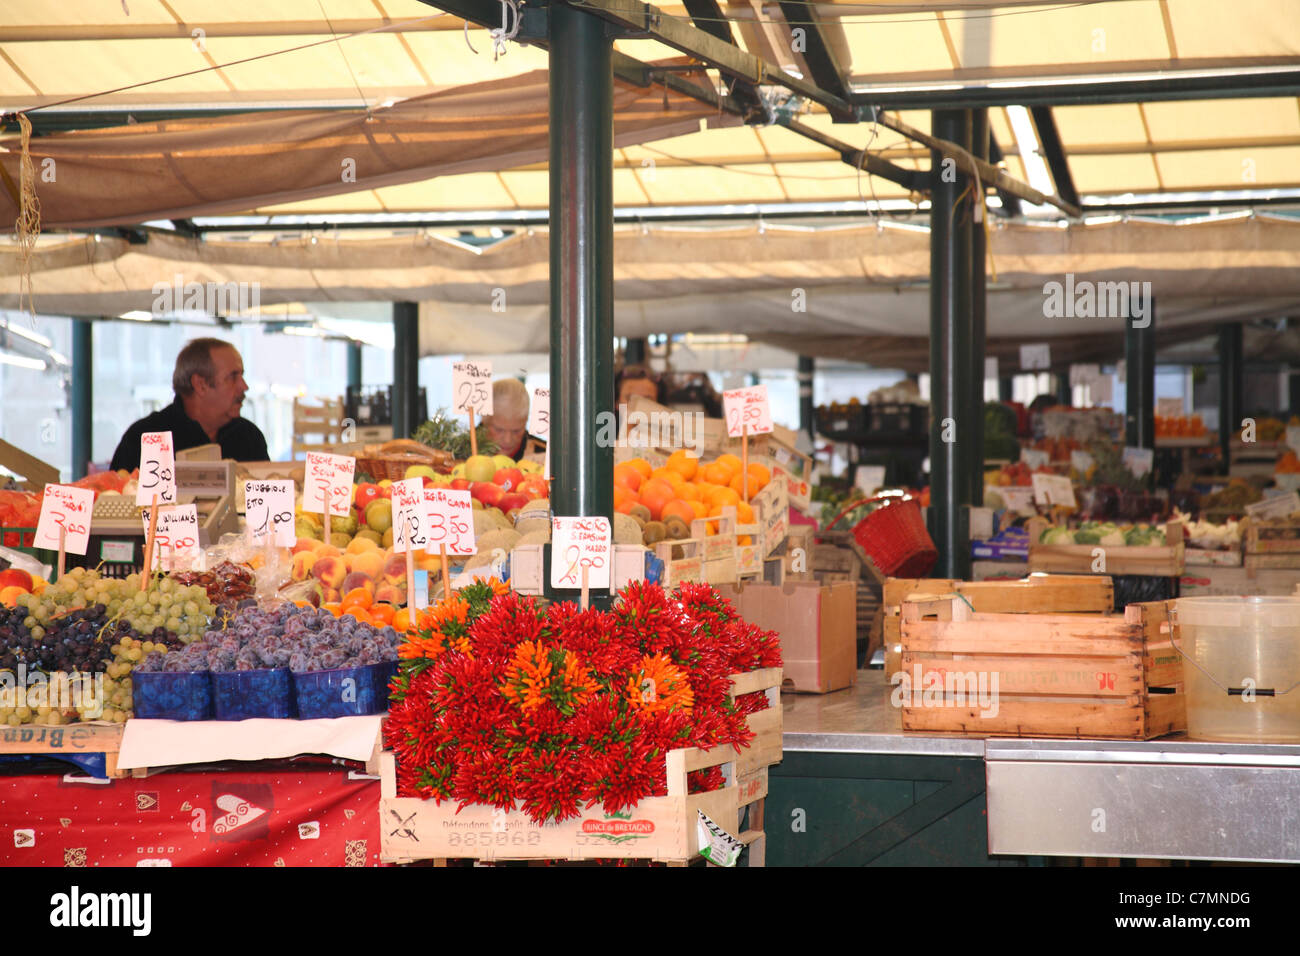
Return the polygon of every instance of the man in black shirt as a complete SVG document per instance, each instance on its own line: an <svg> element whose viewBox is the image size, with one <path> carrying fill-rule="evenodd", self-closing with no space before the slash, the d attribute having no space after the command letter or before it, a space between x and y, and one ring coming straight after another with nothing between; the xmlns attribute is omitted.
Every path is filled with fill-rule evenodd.
<svg viewBox="0 0 1300 956"><path fill-rule="evenodd" d="M241 355L229 343L213 338L200 338L188 342L178 355L173 375L174 401L168 406L136 422L128 428L115 451L111 468L131 470L139 467L141 435L146 432L172 431L175 452L215 442L220 444L223 457L240 461L263 461L269 458L265 438L257 426L240 415L240 407L247 391Z"/></svg>

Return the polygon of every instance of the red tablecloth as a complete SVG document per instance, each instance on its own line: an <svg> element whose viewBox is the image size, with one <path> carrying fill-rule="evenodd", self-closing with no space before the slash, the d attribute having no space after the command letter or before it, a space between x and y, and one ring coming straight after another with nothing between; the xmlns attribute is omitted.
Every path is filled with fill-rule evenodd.
<svg viewBox="0 0 1300 956"><path fill-rule="evenodd" d="M347 770L289 771L233 771L199 773L181 772L101 783L73 782L57 775L0 777L0 866L370 866L379 864L379 781L371 779L350 779Z"/></svg>

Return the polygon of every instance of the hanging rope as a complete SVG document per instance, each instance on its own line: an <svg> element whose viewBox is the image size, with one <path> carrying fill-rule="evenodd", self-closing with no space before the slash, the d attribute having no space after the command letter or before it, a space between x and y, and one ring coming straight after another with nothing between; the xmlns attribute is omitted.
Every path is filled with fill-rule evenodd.
<svg viewBox="0 0 1300 956"><path fill-rule="evenodd" d="M516 0L501 0L502 20L501 27L492 29L490 33L493 42L494 56L494 61L507 52L506 41L513 40L516 36L520 27L520 15Z"/></svg>
<svg viewBox="0 0 1300 956"><path fill-rule="evenodd" d="M36 175L30 152L31 122L26 113L19 113L18 117L21 133L19 200L20 211L15 225L20 248L20 267L19 308L22 308L23 295L26 295L28 312L34 318L32 267L36 243L40 233L40 206L35 189Z"/></svg>

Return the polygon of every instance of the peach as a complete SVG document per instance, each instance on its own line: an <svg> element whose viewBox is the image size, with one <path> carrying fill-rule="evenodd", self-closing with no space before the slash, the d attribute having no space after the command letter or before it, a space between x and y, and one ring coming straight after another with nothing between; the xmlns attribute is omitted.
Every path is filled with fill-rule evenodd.
<svg viewBox="0 0 1300 956"><path fill-rule="evenodd" d="M405 604L406 596L405 588L387 583L379 585L375 592L375 601L379 603L386 603L396 605Z"/></svg>
<svg viewBox="0 0 1300 956"><path fill-rule="evenodd" d="M318 539L299 537L291 548L292 553L297 554L303 552L315 552L324 546L323 542Z"/></svg>
<svg viewBox="0 0 1300 956"><path fill-rule="evenodd" d="M290 578L294 581L305 581L317 559L317 554L309 549L295 553L293 557Z"/></svg>
<svg viewBox="0 0 1300 956"><path fill-rule="evenodd" d="M383 567L383 579L389 583L396 584L405 580L406 572L406 566L405 555L393 553L389 555Z"/></svg>
<svg viewBox="0 0 1300 956"><path fill-rule="evenodd" d="M344 578L343 583L339 589L344 595L355 589L362 588L374 595L375 586L370 577L359 572L353 571Z"/></svg>
<svg viewBox="0 0 1300 956"><path fill-rule="evenodd" d="M339 589L347 574L346 567L341 556L337 555L318 555L317 559L311 568L311 573L327 588Z"/></svg>
<svg viewBox="0 0 1300 956"><path fill-rule="evenodd" d="M345 553L354 555L360 553L368 551L379 551L379 545L368 537L354 537L345 550Z"/></svg>
<svg viewBox="0 0 1300 956"><path fill-rule="evenodd" d="M336 603L341 600L341 592L336 588L328 587L321 590L321 604Z"/></svg>
<svg viewBox="0 0 1300 956"><path fill-rule="evenodd" d="M378 580L383 572L385 564L383 553L378 550L374 550L353 555L352 571L363 574L372 579Z"/></svg>

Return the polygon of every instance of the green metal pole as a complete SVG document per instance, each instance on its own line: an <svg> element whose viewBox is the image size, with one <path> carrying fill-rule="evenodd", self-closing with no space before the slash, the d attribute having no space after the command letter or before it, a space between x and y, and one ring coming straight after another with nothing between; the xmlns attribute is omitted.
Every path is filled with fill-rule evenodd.
<svg viewBox="0 0 1300 956"><path fill-rule="evenodd" d="M417 424L415 420L419 385L418 376L419 343L418 328L418 304L411 302L394 302L393 307L394 347L393 359L394 371L392 395L392 425L394 438L409 438Z"/></svg>
<svg viewBox="0 0 1300 956"><path fill-rule="evenodd" d="M1135 448L1155 449L1154 424L1155 398L1155 322L1156 302L1151 302L1149 314L1142 324L1132 317L1127 323L1125 337L1126 399L1126 444ZM1154 482L1154 469L1144 478L1149 488Z"/></svg>
<svg viewBox="0 0 1300 956"><path fill-rule="evenodd" d="M558 516L613 516L613 452L611 420L613 401L613 189L612 184L613 104L612 43L602 20L560 2L549 7L550 332L552 510Z"/></svg>
<svg viewBox="0 0 1300 956"><path fill-rule="evenodd" d="M1229 473L1231 461L1230 445L1233 435L1240 437L1242 433L1243 403L1243 337L1242 326L1237 323L1222 325L1219 330L1219 352L1221 361L1219 379L1219 427L1221 455L1225 474Z"/></svg>
<svg viewBox="0 0 1300 956"><path fill-rule="evenodd" d="M972 466L970 471L971 485L970 503L975 506L983 506L985 445L984 440L984 397L986 334L986 267L987 249L985 228L982 221L971 226L971 338L970 357ZM971 152L977 159L989 159L990 137L988 109L975 109L971 111ZM972 208L980 208L981 215L988 214L982 207L983 196L976 196Z"/></svg>
<svg viewBox="0 0 1300 956"><path fill-rule="evenodd" d="M74 318L72 325L71 412L71 470L72 480L76 481L86 476L89 462L93 456L93 325L90 319Z"/></svg>
<svg viewBox="0 0 1300 956"><path fill-rule="evenodd" d="M347 346L347 386L358 388L362 385L362 345L358 342L350 342Z"/></svg>
<svg viewBox="0 0 1300 956"><path fill-rule="evenodd" d="M932 573L940 577L967 578L970 570L969 512L975 449L971 395L971 211L968 199L958 201L969 179L956 164L945 163L943 155L932 150L930 341L930 473L931 479L930 530L940 557ZM971 148L971 125L969 112L961 110L935 110L932 115L933 136Z"/></svg>

